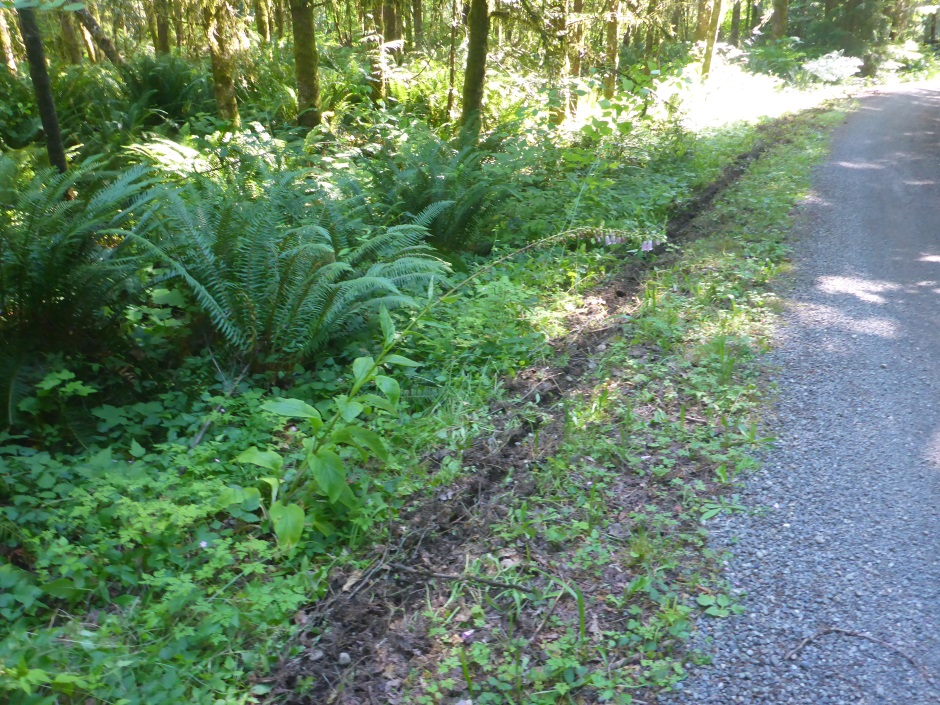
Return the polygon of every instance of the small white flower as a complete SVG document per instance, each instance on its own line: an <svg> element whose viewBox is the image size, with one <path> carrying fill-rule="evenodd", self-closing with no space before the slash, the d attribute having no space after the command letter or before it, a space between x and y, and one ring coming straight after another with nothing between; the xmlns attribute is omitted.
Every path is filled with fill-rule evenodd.
<svg viewBox="0 0 940 705"><path fill-rule="evenodd" d="M208 545L207 541L204 540L199 543L200 547L204 549L208 547Z"/></svg>
<svg viewBox="0 0 940 705"><path fill-rule="evenodd" d="M642 243L641 248L642 252L649 252L653 250L654 245L652 240L647 240Z"/></svg>

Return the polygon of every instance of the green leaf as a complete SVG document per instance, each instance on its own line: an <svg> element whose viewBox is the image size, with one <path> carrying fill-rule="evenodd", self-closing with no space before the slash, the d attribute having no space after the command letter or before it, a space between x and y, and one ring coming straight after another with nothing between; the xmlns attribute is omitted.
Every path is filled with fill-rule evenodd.
<svg viewBox="0 0 940 705"><path fill-rule="evenodd" d="M158 305L164 305L168 306L181 307L185 306L186 301L182 294L176 290L170 290L163 288L158 288L152 292L151 297L154 303Z"/></svg>
<svg viewBox="0 0 940 705"><path fill-rule="evenodd" d="M391 404L391 402L384 398L374 394L363 394L357 397L360 401L375 408L382 409L394 415L397 411L396 407Z"/></svg>
<svg viewBox="0 0 940 705"><path fill-rule="evenodd" d="M347 423L354 421L360 415L364 409L364 405L356 401L350 401L344 396L337 396L334 400L341 416Z"/></svg>
<svg viewBox="0 0 940 705"><path fill-rule="evenodd" d="M225 510L237 504L241 505L241 509L248 512L255 511L260 505L260 491L255 487L245 488L234 486L236 487L228 487L221 492L217 501L217 505L220 509Z"/></svg>
<svg viewBox="0 0 940 705"><path fill-rule="evenodd" d="M277 500L279 489L281 482L279 478L273 477L262 477L261 480L271 486L271 501L272 505Z"/></svg>
<svg viewBox="0 0 940 705"><path fill-rule="evenodd" d="M321 416L317 409L303 401L298 399L288 398L276 398L267 401L262 405L262 409L277 415L296 418L307 418L317 422L322 422Z"/></svg>
<svg viewBox="0 0 940 705"><path fill-rule="evenodd" d="M145 450L135 439L131 441L129 452L135 458L142 458L146 454Z"/></svg>
<svg viewBox="0 0 940 705"><path fill-rule="evenodd" d="M702 606L705 607L711 606L715 604L715 598L710 595L703 595L705 594L697 596L697 603Z"/></svg>
<svg viewBox="0 0 940 705"><path fill-rule="evenodd" d="M321 449L309 457L309 464L312 476L322 492L333 503L339 502L344 490L348 490L346 483L346 472L341 459L336 453L327 449Z"/></svg>
<svg viewBox="0 0 940 705"><path fill-rule="evenodd" d="M368 449L375 457L384 462L388 462L388 452L381 437L373 431L357 426L350 426L343 429L336 440L346 441L347 439L356 445Z"/></svg>
<svg viewBox="0 0 940 705"><path fill-rule="evenodd" d="M377 387L386 395L393 406L397 407L400 399L401 392L399 383L393 378L382 375L377 375L374 381Z"/></svg>
<svg viewBox="0 0 940 705"><path fill-rule="evenodd" d="M384 358L383 362L390 364L408 367L417 367L421 366L421 363L416 362L400 355L392 354Z"/></svg>
<svg viewBox="0 0 940 705"><path fill-rule="evenodd" d="M373 358L370 356L355 359L353 363L353 370L354 378L357 383L363 383L367 381L370 375L374 373L375 363Z"/></svg>
<svg viewBox="0 0 940 705"><path fill-rule="evenodd" d="M82 594L82 590L76 587L73 580L66 578L60 578L41 585L40 588L46 593L57 598L69 600L76 598Z"/></svg>
<svg viewBox="0 0 940 705"><path fill-rule="evenodd" d="M390 347L394 344L396 331L393 321L384 303L380 308L379 316L381 328L383 333L384 343L386 347Z"/></svg>
<svg viewBox="0 0 940 705"><path fill-rule="evenodd" d="M303 533L305 518L305 514L303 508L293 503L285 506L278 500L272 504L269 513L279 545L288 550L297 545Z"/></svg>
<svg viewBox="0 0 940 705"><path fill-rule="evenodd" d="M252 446L240 454L235 458L236 462L249 463L271 471L280 474L283 464L283 459L277 452L269 450L260 450L256 447Z"/></svg>

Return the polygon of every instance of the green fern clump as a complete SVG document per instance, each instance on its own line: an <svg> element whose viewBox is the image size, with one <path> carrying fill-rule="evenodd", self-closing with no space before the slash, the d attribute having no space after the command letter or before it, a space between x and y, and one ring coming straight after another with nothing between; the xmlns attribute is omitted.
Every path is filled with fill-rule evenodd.
<svg viewBox="0 0 940 705"><path fill-rule="evenodd" d="M408 146L398 153L387 147L364 166L371 173L372 191L382 209L396 222L408 221L434 204L448 203L449 207L441 212L428 223L429 241L438 248L448 251L465 250L480 233L485 217L506 194L506 190L494 181L484 167L485 153L473 146L457 148L430 134L425 143L415 148Z"/></svg>
<svg viewBox="0 0 940 705"><path fill-rule="evenodd" d="M69 340L86 341L101 335L107 318L115 318L127 278L136 272L139 261L128 249L123 233L134 224L134 214L152 194L147 191L152 182L145 167L135 167L97 185L85 187L94 172L101 179L99 160L89 160L63 175L52 169L39 170L32 176L21 177L20 168L9 158L0 157L0 335L4 346L25 349L67 349ZM96 331L97 336L89 336L89 331Z"/></svg>
<svg viewBox="0 0 940 705"><path fill-rule="evenodd" d="M316 194L308 194L303 175L292 172L271 172L259 161L228 177L193 174L180 189L167 189L158 208L150 216L157 227L145 238L137 238L150 253L191 290L195 300L226 344L251 362L279 365L309 357L330 341L350 334L383 305L389 308L414 303L409 293L426 287L430 279L444 276L444 266L423 243L427 232L416 223L382 229L346 228L325 229L318 218L324 211Z"/></svg>

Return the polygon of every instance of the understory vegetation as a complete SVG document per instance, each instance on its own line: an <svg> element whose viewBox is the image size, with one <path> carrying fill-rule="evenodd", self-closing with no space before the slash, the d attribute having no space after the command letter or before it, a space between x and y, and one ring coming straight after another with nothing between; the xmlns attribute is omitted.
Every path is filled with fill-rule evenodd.
<svg viewBox="0 0 940 705"><path fill-rule="evenodd" d="M686 648L697 619L720 618L744 609L706 543L709 518L738 510L734 482L754 466L764 389L757 362L780 304L770 285L786 269L789 216L842 113L845 85L888 75L921 76L932 70L936 20L903 3L837 7L846 17L793 7L790 25L806 42L780 34L779 2L725 11L721 3L655 3L643 19L601 4L429 3L422 31L422 6L168 0L143 3L2 2L0 6L0 615L0 701L32 705L99 702L129 705L304 703L513 704L629 702L675 685L703 655ZM481 12L486 18L478 97L471 89ZM461 102L456 66L468 75Z"/></svg>

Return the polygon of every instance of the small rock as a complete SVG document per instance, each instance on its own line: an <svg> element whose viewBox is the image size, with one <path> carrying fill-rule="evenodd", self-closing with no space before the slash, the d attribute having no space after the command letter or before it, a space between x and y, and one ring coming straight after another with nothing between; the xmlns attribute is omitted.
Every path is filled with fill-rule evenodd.
<svg viewBox="0 0 940 705"><path fill-rule="evenodd" d="M340 666L348 666L351 662L351 658L349 654L345 652L340 653L338 658L338 662Z"/></svg>

